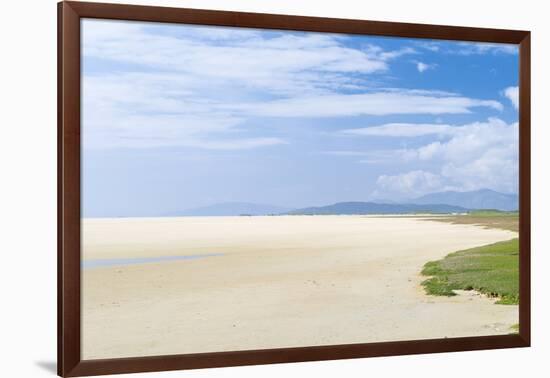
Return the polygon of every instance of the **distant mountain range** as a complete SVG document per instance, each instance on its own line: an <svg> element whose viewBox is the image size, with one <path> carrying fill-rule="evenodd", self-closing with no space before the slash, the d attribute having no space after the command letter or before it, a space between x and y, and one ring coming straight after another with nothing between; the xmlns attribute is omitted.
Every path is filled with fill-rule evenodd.
<svg viewBox="0 0 550 378"><path fill-rule="evenodd" d="M142 216L233 216L250 215L254 216L263 215L298 215L367 214L408 214L429 213L433 214L456 213L462 213L474 210L488 209L504 211L513 211L518 209L518 196L514 194L506 194L487 189L465 192L450 191L433 193L407 200L402 203L393 201L367 202L341 202L325 206L310 207L295 209L272 205L243 202L227 202L166 213L141 215ZM138 215L125 215L129 217Z"/></svg>
<svg viewBox="0 0 550 378"><path fill-rule="evenodd" d="M289 212L292 209L283 207L271 205L240 202L228 202L226 203L222 203L201 207L193 208L177 212L173 212L165 215L166 216L228 216L251 215L266 215L281 214Z"/></svg>
<svg viewBox="0 0 550 378"><path fill-rule="evenodd" d="M290 211L288 214L300 215L345 214L400 214L429 213L433 214L456 213L462 213L474 210L487 209L505 211L514 211L518 209L518 196L514 194L506 194L487 189L465 192L449 191L432 193L406 201L406 203L391 202L387 203L373 202L342 202L326 206L302 208Z"/></svg>
<svg viewBox="0 0 550 378"><path fill-rule="evenodd" d="M449 191L432 193L407 201L416 204L443 204L463 207L469 209L492 209L504 211L513 211L518 209L519 198L517 194L506 194L487 189L465 192Z"/></svg>
<svg viewBox="0 0 550 378"><path fill-rule="evenodd" d="M287 214L294 215L335 215L380 214L412 214L427 213L434 214L457 213L463 213L469 210L462 207L443 204L427 204L423 205L411 204L386 204L370 202L342 202L326 206L316 207L310 207L291 211Z"/></svg>

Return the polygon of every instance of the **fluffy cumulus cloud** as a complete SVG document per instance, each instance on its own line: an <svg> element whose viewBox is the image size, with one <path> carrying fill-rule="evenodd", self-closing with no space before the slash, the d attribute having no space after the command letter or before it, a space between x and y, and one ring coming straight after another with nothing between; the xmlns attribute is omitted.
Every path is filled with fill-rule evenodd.
<svg viewBox="0 0 550 378"><path fill-rule="evenodd" d="M403 198L437 191L452 190L473 190L488 188L508 192L517 192L518 162L518 123L508 124L497 118L491 118L484 122L479 122L463 125L417 124L388 124L354 130L346 130L349 134L396 138L405 138L424 137L429 135L436 136L440 139L412 148L400 148L389 150L368 152L373 156L384 156L393 162L400 161L403 166L411 165L418 166L424 164L430 169L413 169L391 175L380 175L377 180L377 188L373 196Z"/></svg>
<svg viewBox="0 0 550 378"><path fill-rule="evenodd" d="M377 182L379 189L379 193L390 194L394 194L412 196L420 195L429 192L433 192L439 190L442 186L442 181L440 176L423 170L415 170L397 175L382 175L378 177Z"/></svg>
<svg viewBox="0 0 550 378"><path fill-rule="evenodd" d="M508 98L511 102L513 105L515 109L519 109L519 87L515 86L514 86L506 88L503 92L504 96Z"/></svg>

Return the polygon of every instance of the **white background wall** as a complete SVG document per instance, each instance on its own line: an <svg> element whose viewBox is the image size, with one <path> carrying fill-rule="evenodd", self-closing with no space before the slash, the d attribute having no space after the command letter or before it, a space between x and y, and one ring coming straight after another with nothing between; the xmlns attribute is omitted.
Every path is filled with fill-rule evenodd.
<svg viewBox="0 0 550 378"><path fill-rule="evenodd" d="M56 46L56 0L3 1L0 39L1 43L0 170L0 252L3 259L0 265L1 293L0 302L2 362L0 366L0 377L32 377L53 376L56 354ZM523 29L532 30L533 164L533 228L533 347L529 349L471 352L340 361L260 366L149 374L139 376L186 377L255 377L305 376L332 377L389 377L405 375L409 377L489 377L548 376L547 362L550 355L550 294L550 252L549 247L550 181L548 177L550 158L550 98L548 94L550 83L550 23L544 1L470 0L441 1L417 0L386 0L382 1L348 0L327 1L285 0L147 0L127 0L132 3L186 7L408 22Z"/></svg>

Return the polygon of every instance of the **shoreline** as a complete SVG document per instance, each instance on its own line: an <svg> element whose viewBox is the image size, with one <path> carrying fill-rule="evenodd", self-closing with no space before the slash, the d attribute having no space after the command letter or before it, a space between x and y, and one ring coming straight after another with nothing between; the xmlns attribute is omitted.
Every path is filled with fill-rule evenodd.
<svg viewBox="0 0 550 378"><path fill-rule="evenodd" d="M131 216L109 217L82 217L82 221L107 220L158 220L181 219L189 219L194 218L198 219L205 218L239 218L288 217L367 217L371 218L404 217L412 218L417 217L447 217L451 216L464 215L469 213L401 213L391 214L383 213L379 214L373 213L367 214L286 214L276 214L254 215L243 214L241 215L198 215L188 216L184 215L180 216Z"/></svg>

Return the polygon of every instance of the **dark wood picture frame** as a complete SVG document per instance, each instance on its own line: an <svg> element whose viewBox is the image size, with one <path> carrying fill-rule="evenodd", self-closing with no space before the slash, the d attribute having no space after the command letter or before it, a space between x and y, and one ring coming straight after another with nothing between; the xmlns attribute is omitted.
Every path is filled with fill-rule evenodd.
<svg viewBox="0 0 550 378"><path fill-rule="evenodd" d="M63 376L75 376L158 371L244 365L339 359L519 347L530 347L530 105L530 31L521 31L339 19L158 7L75 2L60 2L58 6L58 375ZM94 360L80 360L81 329L80 256L80 114L81 82L80 59L80 22L81 18L93 18L244 27L418 38L516 44L520 45L519 125L519 187L520 295L519 312L520 326L518 334L490 336L306 347L129 358Z"/></svg>

